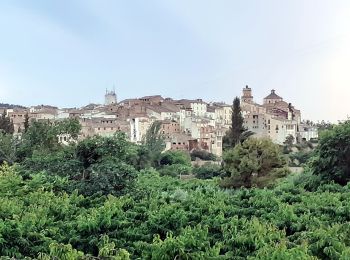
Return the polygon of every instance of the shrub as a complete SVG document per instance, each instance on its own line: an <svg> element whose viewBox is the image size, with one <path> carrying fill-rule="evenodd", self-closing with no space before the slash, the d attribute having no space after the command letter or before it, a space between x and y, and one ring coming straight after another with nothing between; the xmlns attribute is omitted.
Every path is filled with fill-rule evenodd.
<svg viewBox="0 0 350 260"><path fill-rule="evenodd" d="M160 165L162 166L167 165L180 164L188 166L191 166L191 163L190 158L188 154L182 151L170 150L163 153L162 154L160 158Z"/></svg>
<svg viewBox="0 0 350 260"><path fill-rule="evenodd" d="M186 175L191 174L192 169L191 168L191 167L186 165L180 164L174 164L170 165L167 165L158 170L161 176L168 176L177 177L181 175Z"/></svg>
<svg viewBox="0 0 350 260"><path fill-rule="evenodd" d="M213 161L217 160L217 156L212 153L208 152L204 150L193 150L190 155L192 161L196 160L196 158L198 158L205 161Z"/></svg>
<svg viewBox="0 0 350 260"><path fill-rule="evenodd" d="M289 155L289 157L291 162L290 163L291 166L298 166L302 164L305 164L311 157L313 153L310 151L298 151L300 152L293 153Z"/></svg>
<svg viewBox="0 0 350 260"><path fill-rule="evenodd" d="M215 164L207 163L202 166L195 167L193 168L193 172L196 177L196 178L203 179L208 179L219 176L223 173L221 166Z"/></svg>

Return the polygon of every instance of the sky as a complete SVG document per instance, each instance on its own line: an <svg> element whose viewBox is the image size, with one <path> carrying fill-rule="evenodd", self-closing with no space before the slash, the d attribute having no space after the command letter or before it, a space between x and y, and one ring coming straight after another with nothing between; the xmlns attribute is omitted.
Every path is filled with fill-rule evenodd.
<svg viewBox="0 0 350 260"><path fill-rule="evenodd" d="M201 98L206 101L220 101L231 103L235 96L240 96L242 88L247 84L252 88L255 101L259 103L273 90L301 111L304 119L333 121L346 119L350 112L349 106L350 96L350 1L345 0L175 0L23 0L1 0L0 5L0 102L27 105L49 104L64 107L78 107L91 103L103 103L105 90L115 88L119 101L128 98L159 94L164 97L181 98Z"/></svg>

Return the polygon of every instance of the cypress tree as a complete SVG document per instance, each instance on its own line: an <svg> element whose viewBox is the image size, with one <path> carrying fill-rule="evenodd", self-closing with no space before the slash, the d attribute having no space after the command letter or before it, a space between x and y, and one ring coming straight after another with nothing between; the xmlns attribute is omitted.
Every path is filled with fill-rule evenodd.
<svg viewBox="0 0 350 260"><path fill-rule="evenodd" d="M25 115L24 128L24 132L28 132L27 131L29 127L29 116L27 112Z"/></svg>
<svg viewBox="0 0 350 260"><path fill-rule="evenodd" d="M244 119L242 115L240 104L240 99L236 96L234 100L233 99L232 110L231 121L231 125L229 129L223 139L223 143L224 149L227 149L235 147L238 143L242 142L247 139L247 138L253 134L251 131L247 131L243 124L244 123Z"/></svg>
<svg viewBox="0 0 350 260"><path fill-rule="evenodd" d="M230 132L232 143L232 147L239 143L241 135L245 130L244 125L243 127L244 119L241 113L240 100L237 96L233 101L232 107L231 124Z"/></svg>

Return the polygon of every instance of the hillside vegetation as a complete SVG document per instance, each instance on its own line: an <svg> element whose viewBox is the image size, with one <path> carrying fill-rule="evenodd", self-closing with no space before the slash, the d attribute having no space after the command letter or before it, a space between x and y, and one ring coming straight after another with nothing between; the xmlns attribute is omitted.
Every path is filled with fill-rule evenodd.
<svg viewBox="0 0 350 260"><path fill-rule="evenodd" d="M350 174L350 123L345 123L324 132L316 149L307 163L303 174L291 175L286 167L287 161L280 148L267 140L248 139L225 152L223 166L209 165L192 168L190 156L178 151L161 153L161 137L154 131L142 145L135 145L127 141L125 136L119 133L112 137L92 137L64 147L58 143L57 134L69 134L75 139L80 129L76 121L68 120L57 124L46 122L32 124L19 141L6 133L1 134L0 144L2 165L0 171L0 255L5 259L15 258L40 259L224 259L350 259L350 184L347 184ZM190 180L180 180L179 175L193 173L198 177Z"/></svg>

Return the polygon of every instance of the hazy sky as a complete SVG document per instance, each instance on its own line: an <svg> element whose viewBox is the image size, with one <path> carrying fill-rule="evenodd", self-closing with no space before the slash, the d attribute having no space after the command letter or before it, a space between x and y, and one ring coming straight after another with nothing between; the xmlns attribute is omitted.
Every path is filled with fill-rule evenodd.
<svg viewBox="0 0 350 260"><path fill-rule="evenodd" d="M110 0L50 0L29 1L1 0L0 5L0 102L28 105L41 104L50 104L62 107L83 105L92 102L101 103L106 88L115 87L119 100L146 95L159 94L176 98L202 98L207 101L220 101L231 102L234 96L241 94L241 89L247 84L252 87L254 96L259 103L274 88L278 94L301 110L303 118L333 120L344 119L350 112L350 1L324 0L244 0L240 1L228 0Z"/></svg>

